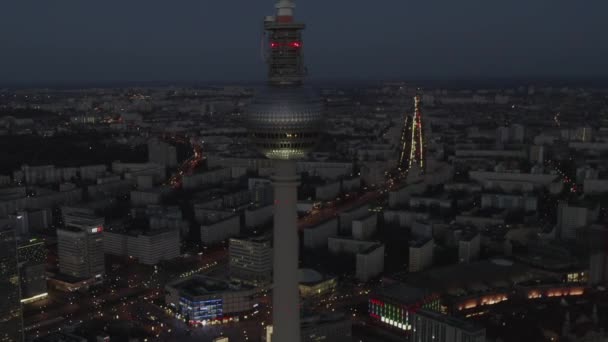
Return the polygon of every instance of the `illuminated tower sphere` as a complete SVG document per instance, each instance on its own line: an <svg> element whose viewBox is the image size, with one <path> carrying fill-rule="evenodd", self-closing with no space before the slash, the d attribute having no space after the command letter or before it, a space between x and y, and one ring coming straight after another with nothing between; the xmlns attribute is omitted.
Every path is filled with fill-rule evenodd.
<svg viewBox="0 0 608 342"><path fill-rule="evenodd" d="M292 0L279 0L277 6L277 16L265 18L265 27L269 40L268 66L269 87L259 92L247 111L248 124L251 138L257 149L270 159L290 160L304 158L317 144L322 115L321 111L322 105L319 97L310 90L302 86L303 80L306 73L302 57L303 44L301 31L305 28L304 24L293 22L293 10L295 6Z"/></svg>
<svg viewBox="0 0 608 342"><path fill-rule="evenodd" d="M271 86L259 92L247 111L250 136L257 149L270 159L291 160L303 158L314 148L318 140L321 121L321 103L318 97L311 91L303 87L283 86Z"/></svg>
<svg viewBox="0 0 608 342"><path fill-rule="evenodd" d="M301 86L306 73L302 58L302 31L305 25L293 21L293 12L295 5L293 0L279 0L276 6L278 15L266 18L264 25L268 38L268 87L259 93L246 111L250 138L258 150L268 158L275 160L275 174L273 180L275 204L274 213L273 248L274 252L273 265L273 323L272 342L300 342L300 303L298 282L299 278L297 216L297 188L299 180L296 170L296 160L304 157L316 146L321 126L321 103L318 97L310 90Z"/></svg>

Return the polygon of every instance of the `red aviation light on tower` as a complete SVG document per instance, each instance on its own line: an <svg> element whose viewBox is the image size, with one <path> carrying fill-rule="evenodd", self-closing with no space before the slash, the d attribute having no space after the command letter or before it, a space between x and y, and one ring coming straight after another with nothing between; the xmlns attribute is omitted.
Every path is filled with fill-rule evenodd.
<svg viewBox="0 0 608 342"><path fill-rule="evenodd" d="M273 42L270 43L270 47L274 49L284 46L298 49L302 47L302 43L298 41L294 41L294 42L285 43Z"/></svg>

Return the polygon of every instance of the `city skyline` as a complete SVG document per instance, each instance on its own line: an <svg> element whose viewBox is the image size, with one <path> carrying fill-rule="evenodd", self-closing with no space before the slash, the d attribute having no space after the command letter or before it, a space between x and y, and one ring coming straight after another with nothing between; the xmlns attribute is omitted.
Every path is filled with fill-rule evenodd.
<svg viewBox="0 0 608 342"><path fill-rule="evenodd" d="M604 62L608 50L601 38L607 33L602 21L608 5L598 1L579 3L561 1L530 4L520 0L501 4L490 4L478 1L457 4L375 3L341 1L328 2L312 1L302 6L298 13L300 21L312 21L304 39L316 42L306 48L306 62L311 65L311 80L406 78L452 78L469 79L513 77L608 77L608 67ZM260 81L264 78L261 53L262 28L256 18L263 17L263 4L240 1L229 3L221 2L212 4L190 1L171 5L157 1L123 3L108 0L102 4L81 4L71 1L55 4L4 3L0 16L0 39L5 47L0 68L0 84L61 82Z"/></svg>
<svg viewBox="0 0 608 342"><path fill-rule="evenodd" d="M0 185L0 296L0 342L116 341L245 342L542 342L608 342L608 132L608 47L603 16L608 6L598 1L569 3L564 0L495 3L484 0L425 2L319 0L209 1L112 0L84 4L75 0L52 3L18 3L0 5Z"/></svg>

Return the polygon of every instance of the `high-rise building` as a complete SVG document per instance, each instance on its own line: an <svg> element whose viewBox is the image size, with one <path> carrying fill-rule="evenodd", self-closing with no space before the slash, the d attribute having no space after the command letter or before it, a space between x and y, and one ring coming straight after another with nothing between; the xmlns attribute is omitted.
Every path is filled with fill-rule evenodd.
<svg viewBox="0 0 608 342"><path fill-rule="evenodd" d="M581 228L588 226L595 222L598 218L599 214L599 206L589 206L564 203L560 203L558 206L557 219L557 236L561 239L568 240L572 240L576 239L577 231Z"/></svg>
<svg viewBox="0 0 608 342"><path fill-rule="evenodd" d="M21 302L24 303L32 302L44 298L48 295L47 290L46 264L47 252L44 240L39 238L31 238L27 239L23 239L19 242L18 249L18 254L21 294Z"/></svg>
<svg viewBox="0 0 608 342"><path fill-rule="evenodd" d="M271 241L265 237L258 237L249 239L230 239L229 244L229 258L230 276L234 279L247 283L258 285L266 284L271 281L272 273L272 250Z"/></svg>
<svg viewBox="0 0 608 342"><path fill-rule="evenodd" d="M274 342L300 342L300 318L298 284L298 257L297 210L297 188L299 181L296 170L296 160L305 157L316 145L321 127L322 115L321 110L322 104L318 96L302 87L303 80L306 73L302 53L302 31L306 25L294 21L294 12L295 4L293 0L278 0L276 6L277 12L276 16L266 17L264 25L268 40L268 68L269 87L258 94L250 106L247 115L249 129L253 144L268 158L275 160L274 192L274 233L273 312Z"/></svg>
<svg viewBox="0 0 608 342"><path fill-rule="evenodd" d="M601 284L608 284L608 252L603 250L599 250L591 253L589 263L589 285L595 286Z"/></svg>
<svg viewBox="0 0 608 342"><path fill-rule="evenodd" d="M65 228L57 229L58 242L59 268L61 273L72 277L85 279L94 278L101 279L105 272L105 265L103 243L104 218L96 216L90 210L80 208L62 207Z"/></svg>
<svg viewBox="0 0 608 342"><path fill-rule="evenodd" d="M0 293L3 297L0 301L0 341L23 341L23 330L22 309L20 301L20 284L18 264L17 241L15 231L7 226L0 227Z"/></svg>
<svg viewBox="0 0 608 342"><path fill-rule="evenodd" d="M458 243L459 263L468 263L475 260L479 258L481 247L481 238L479 234L475 232L471 232L463 235Z"/></svg>
<svg viewBox="0 0 608 342"><path fill-rule="evenodd" d="M422 271L431 266L432 266L434 253L434 239L424 239L413 242L410 246L409 249L409 272L417 272Z"/></svg>

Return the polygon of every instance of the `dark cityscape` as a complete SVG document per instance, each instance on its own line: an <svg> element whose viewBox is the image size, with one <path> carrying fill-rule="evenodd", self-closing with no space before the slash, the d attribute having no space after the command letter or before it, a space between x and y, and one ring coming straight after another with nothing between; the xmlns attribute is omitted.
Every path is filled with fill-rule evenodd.
<svg viewBox="0 0 608 342"><path fill-rule="evenodd" d="M92 3L68 0L59 2L18 2L0 4L0 301L0 342L191 342L608 342L608 51L605 1L420 2L320 0L209 1L111 0Z"/></svg>

